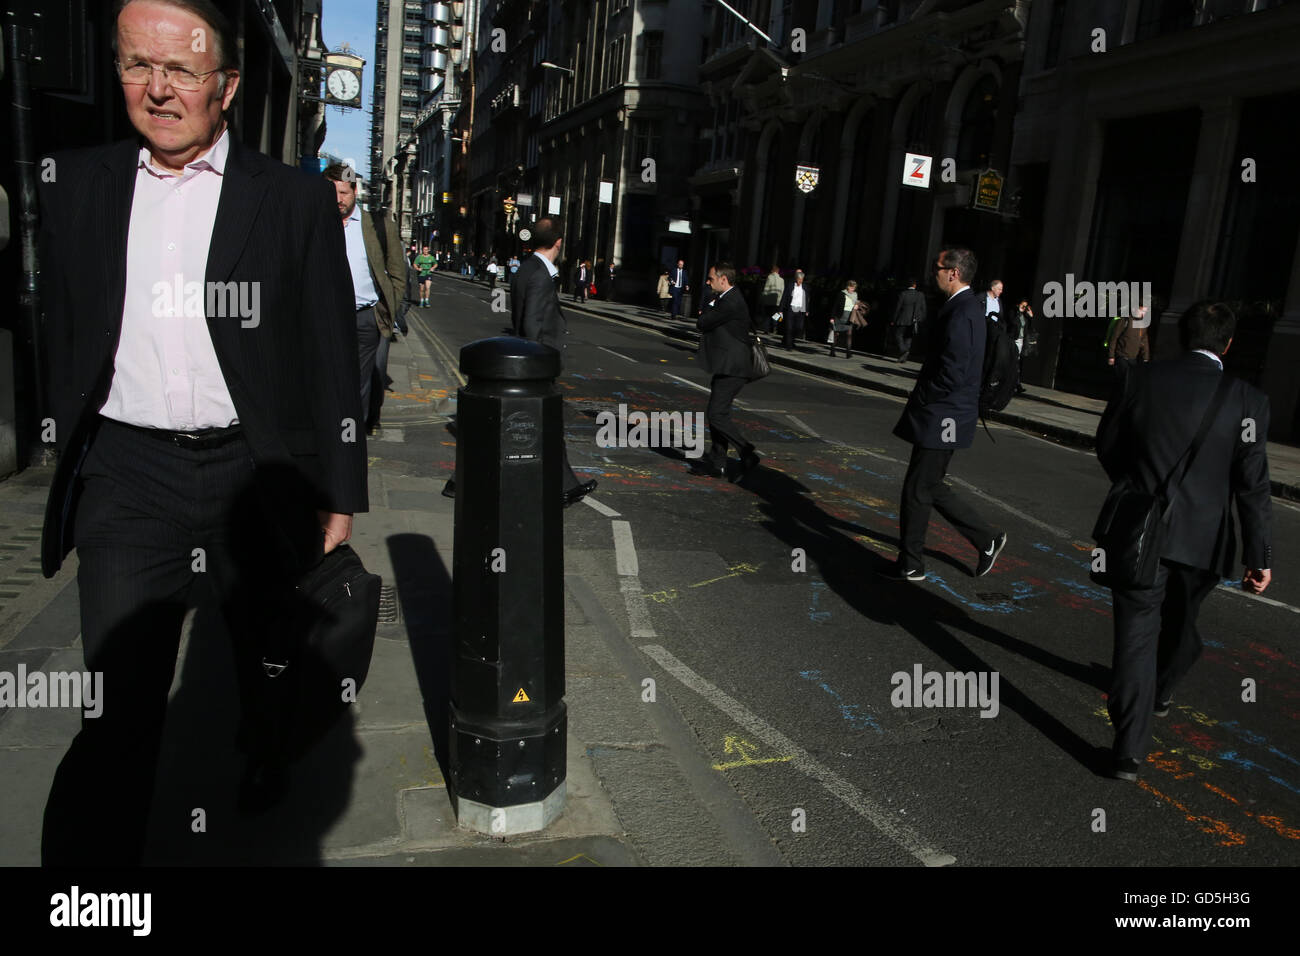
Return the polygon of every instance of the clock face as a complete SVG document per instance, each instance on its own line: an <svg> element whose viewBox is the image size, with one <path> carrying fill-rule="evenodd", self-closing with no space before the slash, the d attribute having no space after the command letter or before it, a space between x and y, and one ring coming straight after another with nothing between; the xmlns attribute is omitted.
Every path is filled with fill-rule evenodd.
<svg viewBox="0 0 1300 956"><path fill-rule="evenodd" d="M340 100L351 100L356 98L360 88L360 84L355 74L348 70L338 69L329 74L327 81L327 88L331 95Z"/></svg>

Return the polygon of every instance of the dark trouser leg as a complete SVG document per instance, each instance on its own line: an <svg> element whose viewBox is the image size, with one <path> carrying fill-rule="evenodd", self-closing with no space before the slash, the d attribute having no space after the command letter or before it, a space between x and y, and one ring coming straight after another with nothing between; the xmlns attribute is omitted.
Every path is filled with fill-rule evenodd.
<svg viewBox="0 0 1300 956"><path fill-rule="evenodd" d="M1161 608L1161 620L1157 651L1156 700L1167 700L1172 697L1175 689L1189 671L1201 653L1202 643L1197 624L1200 607L1204 600L1218 584L1220 578L1211 572L1177 565L1170 565L1165 598Z"/></svg>
<svg viewBox="0 0 1300 956"><path fill-rule="evenodd" d="M908 326L899 325L893 326L893 334L898 356L908 354L909 350L906 334L908 330Z"/></svg>
<svg viewBox="0 0 1300 956"><path fill-rule="evenodd" d="M900 558L908 569L924 567L923 549L930 513L932 508L978 549L984 548L994 537L994 531L985 524L971 505L945 482L945 475L954 451L922 448L914 445L904 480L900 513Z"/></svg>
<svg viewBox="0 0 1300 956"><path fill-rule="evenodd" d="M191 528L193 473L169 446L116 425L103 424L82 467L83 492L76 509L76 540L82 637L87 671L103 674L101 713L96 717L83 716L82 727L57 769L45 810L42 840L43 865L135 866L141 862L166 708L193 571L192 551L200 542Z"/></svg>
<svg viewBox="0 0 1300 956"><path fill-rule="evenodd" d="M377 353L381 336L375 321L374 309L372 307L359 310L356 314L359 358L360 364L361 406L364 415L370 408L370 397Z"/></svg>
<svg viewBox="0 0 1300 956"><path fill-rule="evenodd" d="M682 290L677 288L670 289L672 307L671 314L671 318L675 319L681 316Z"/></svg>
<svg viewBox="0 0 1300 956"><path fill-rule="evenodd" d="M1113 754L1115 758L1143 760L1146 754L1156 693L1157 657L1162 611L1170 576L1170 567L1162 562L1158 570L1154 588L1147 590L1113 589L1114 642L1111 681L1107 707L1115 732Z"/></svg>
<svg viewBox="0 0 1300 956"><path fill-rule="evenodd" d="M739 430L731 418L732 405L739 392L749 380L738 376L716 375L712 378L710 395L706 415L710 427L711 447L709 458L712 464L720 469L725 466L729 444L735 447L742 455L754 447Z"/></svg>

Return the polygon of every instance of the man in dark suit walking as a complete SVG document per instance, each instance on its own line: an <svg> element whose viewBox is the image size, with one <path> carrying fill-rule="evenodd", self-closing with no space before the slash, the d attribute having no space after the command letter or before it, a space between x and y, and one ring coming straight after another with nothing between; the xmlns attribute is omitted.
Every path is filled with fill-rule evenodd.
<svg viewBox="0 0 1300 956"><path fill-rule="evenodd" d="M954 450L971 446L976 431L986 328L983 296L975 296L970 287L978 264L975 255L965 248L944 248L935 263L936 284L948 297L938 315L926 358L894 434L914 445L903 485L900 513L900 554L888 577L917 582L925 579L923 550L931 509L935 509L978 550L975 576L987 575L1007 541L1007 533L994 531L964 498L946 483L945 478Z"/></svg>
<svg viewBox="0 0 1300 956"><path fill-rule="evenodd" d="M712 375L706 418L709 424L711 441L710 451L692 470L692 474L723 478L727 473L729 444L740 452L740 467L734 479L738 481L758 466L760 459L753 446L733 422L731 416L732 405L741 388L751 380L753 373L750 334L754 327L750 312L740 292L734 286L736 271L730 263L722 261L709 270L707 282L715 297L708 303L696 324L701 333L700 348L704 368Z"/></svg>
<svg viewBox="0 0 1300 956"><path fill-rule="evenodd" d="M924 294L917 289L918 279L911 278L907 289L901 290L891 322L891 326L898 352L898 363L906 361L910 353L911 344L921 325L927 318L927 307Z"/></svg>
<svg viewBox="0 0 1300 956"><path fill-rule="evenodd" d="M1231 505L1234 498L1242 529L1244 571L1242 588L1260 595L1271 582L1271 497L1266 447L1270 410L1268 397L1250 384L1232 378L1204 439L1169 506L1166 535L1154 587L1143 591L1112 587L1115 641L1108 709L1115 732L1111 776L1134 781L1149 744L1151 717L1167 715L1176 688L1201 652L1201 640L1196 623L1201 604L1222 577L1234 572L1236 537ZM1097 431L1097 457L1113 481L1127 478L1139 492L1154 492L1182 460L1225 375L1222 359L1235 333L1235 316L1224 303L1200 302L1190 307L1178 321L1183 355L1129 371L1118 384Z"/></svg>
<svg viewBox="0 0 1300 956"><path fill-rule="evenodd" d="M682 312L682 297L684 292L689 292L689 275L684 266L684 260L678 259L675 266L670 272L670 293L672 300L672 307L671 318L676 319L680 317Z"/></svg>
<svg viewBox="0 0 1300 956"><path fill-rule="evenodd" d="M533 226L531 240L534 244L534 253L521 264L511 283L512 324L516 336L532 340L555 349L563 355L567 325L560 305L558 269L555 264L560 255L563 241L563 219L557 215L538 219ZM565 447L563 458L564 503L566 507L580 500L598 486L595 480L580 482L571 468Z"/></svg>
<svg viewBox="0 0 1300 956"><path fill-rule="evenodd" d="M41 276L48 347L50 403L61 453L47 504L42 550L43 571L51 578L76 546L82 637L87 670L104 674L103 714L88 718L59 766L46 807L41 858L47 864L134 865L141 859L167 702L186 610L205 591L220 604L233 641L246 708L254 705L264 632L299 575L351 536L352 514L367 510L366 455L362 426L353 292L333 188L247 148L231 135L223 118L239 83L235 32L210 0L118 0L114 46L126 112L142 139L51 156L57 175L41 183ZM98 252L90 259L69 251L87 242Z"/></svg>

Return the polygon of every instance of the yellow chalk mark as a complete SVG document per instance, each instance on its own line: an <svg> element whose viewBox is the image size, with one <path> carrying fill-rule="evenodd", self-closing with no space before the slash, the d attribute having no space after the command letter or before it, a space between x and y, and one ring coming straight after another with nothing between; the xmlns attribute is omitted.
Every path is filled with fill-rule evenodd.
<svg viewBox="0 0 1300 956"><path fill-rule="evenodd" d="M427 381L432 381L434 378L434 376L430 374L420 373L418 377L420 380Z"/></svg>
<svg viewBox="0 0 1300 956"><path fill-rule="evenodd" d="M678 593L676 589L667 589L659 591L645 594L644 596L661 604L676 599Z"/></svg>
<svg viewBox="0 0 1300 956"><path fill-rule="evenodd" d="M727 579L737 577L745 573L755 573L760 569L761 565L751 565L746 563L742 563L728 568L731 573L712 579L688 585L691 589L701 587Z"/></svg>
<svg viewBox="0 0 1300 956"><path fill-rule="evenodd" d="M726 735L724 739L724 753L739 755L739 759L727 762L714 764L712 768L719 771L740 767L785 762L790 761L793 756L764 758L758 758L754 756L758 751L758 747L751 742L736 735Z"/></svg>
<svg viewBox="0 0 1300 956"><path fill-rule="evenodd" d="M586 855L585 853L579 853L565 860L559 862L553 865L560 866L566 865L581 860L587 861L593 865L603 867L604 865Z"/></svg>

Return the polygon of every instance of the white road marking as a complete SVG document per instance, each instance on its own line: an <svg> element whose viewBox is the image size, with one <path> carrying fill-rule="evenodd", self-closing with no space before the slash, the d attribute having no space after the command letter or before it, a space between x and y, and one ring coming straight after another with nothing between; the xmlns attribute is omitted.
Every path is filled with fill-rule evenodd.
<svg viewBox="0 0 1300 956"><path fill-rule="evenodd" d="M667 373L663 373L668 377L691 387L707 393L711 391L708 387L702 386L694 382L671 373Z"/></svg>
<svg viewBox="0 0 1300 956"><path fill-rule="evenodd" d="M589 495L583 498L582 501L602 515L606 517L621 517L620 513L596 500Z"/></svg>
<svg viewBox="0 0 1300 956"><path fill-rule="evenodd" d="M822 437L817 432L799 418L791 414L787 414L787 418L797 427L810 436L816 438Z"/></svg>
<svg viewBox="0 0 1300 956"><path fill-rule="evenodd" d="M632 363L639 364L637 360L610 349L599 345L597 348L608 353Z"/></svg>
<svg viewBox="0 0 1300 956"><path fill-rule="evenodd" d="M957 862L952 855L932 847L908 828L896 822L892 814L838 774L817 762L810 754L750 710L696 673L661 646L649 644L639 648L685 685L751 732L778 753L792 756L791 765L817 780L832 794L868 821L882 834L927 866L946 866Z"/></svg>
<svg viewBox="0 0 1300 956"><path fill-rule="evenodd" d="M657 636L651 624L649 612L638 576L630 576L620 579L620 589L623 593L631 627L631 636L636 639L654 638Z"/></svg>
<svg viewBox="0 0 1300 956"><path fill-rule="evenodd" d="M617 573L621 576L639 576L639 567L629 522L621 521L612 521L612 526L616 555Z"/></svg>

